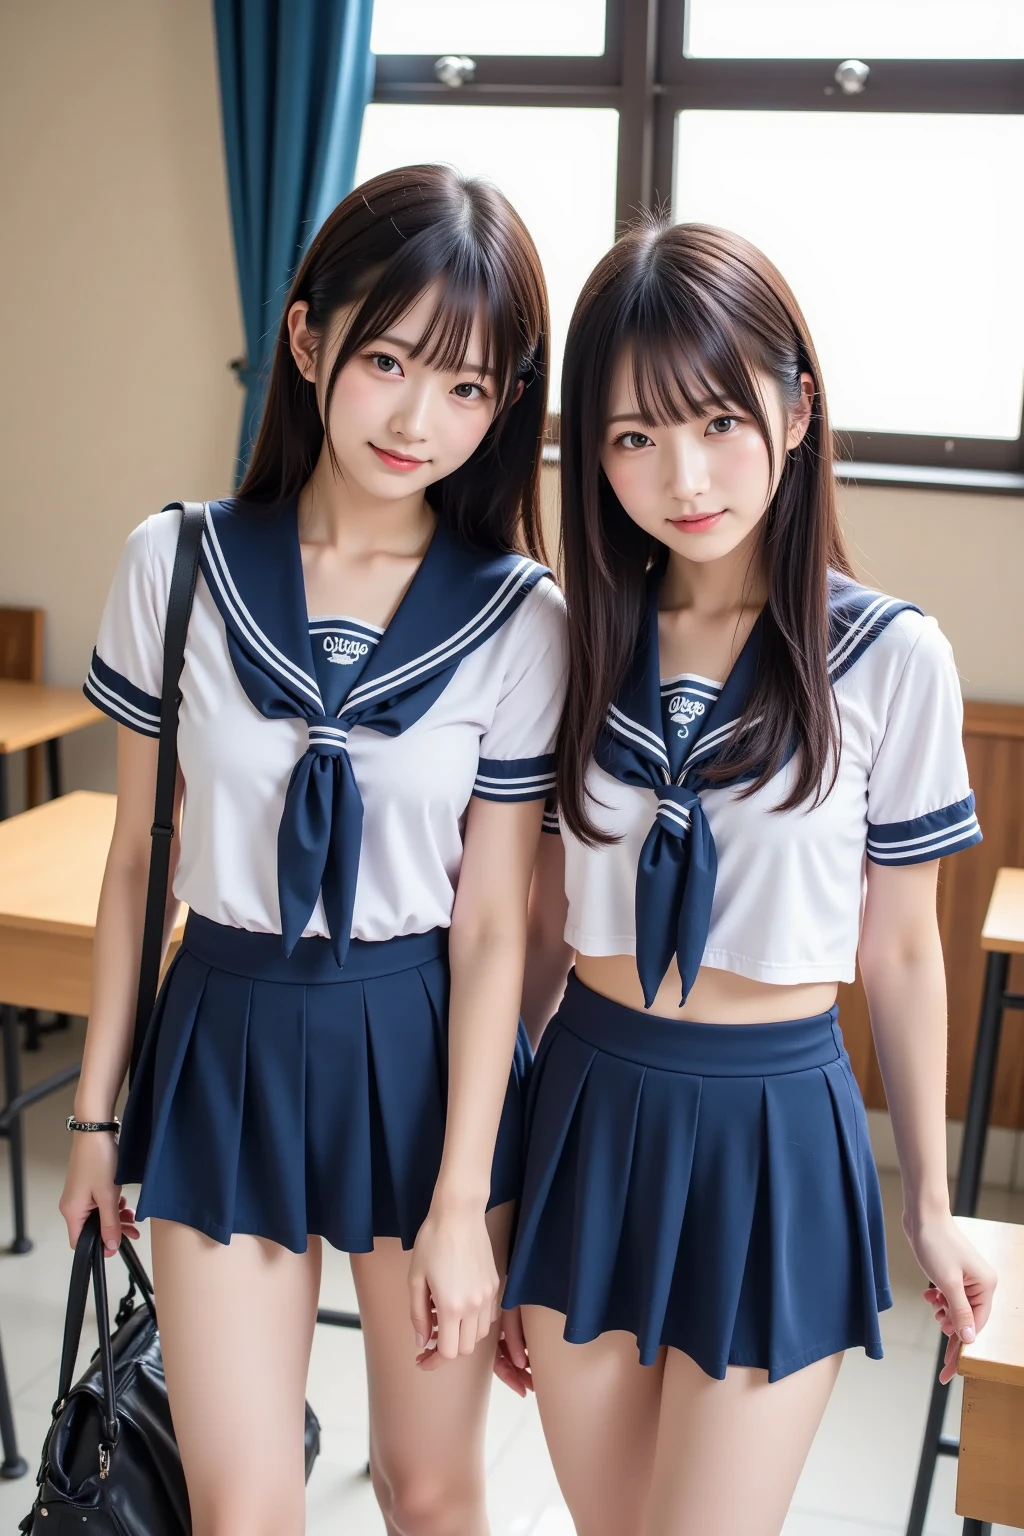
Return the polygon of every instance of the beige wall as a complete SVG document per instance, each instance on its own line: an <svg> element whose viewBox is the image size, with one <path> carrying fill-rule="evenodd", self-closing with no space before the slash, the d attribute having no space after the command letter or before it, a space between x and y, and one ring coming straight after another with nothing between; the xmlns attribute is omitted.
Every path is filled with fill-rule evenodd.
<svg viewBox="0 0 1024 1536"><path fill-rule="evenodd" d="M840 488L840 503L850 548L859 574L868 584L913 601L937 617L954 648L966 698L1024 704L1024 499L882 488ZM545 515L549 526L557 514L557 470L544 468Z"/></svg>
<svg viewBox="0 0 1024 1536"><path fill-rule="evenodd" d="M0 7L0 139L6 148L0 173L0 433L4 489L0 507L0 601L43 606L47 613L46 677L77 684L85 671L108 582L123 539L135 522L176 497L213 497L230 488L241 395L226 365L242 348L223 164L210 0L28 0ZM842 491L842 503L858 565L871 583L914 599L937 616L954 644L968 697L1024 702L1024 501L874 489ZM69 741L66 752L68 785L112 786L114 728L106 724ZM553 493L556 474L547 470L546 492Z"/></svg>
<svg viewBox="0 0 1024 1536"><path fill-rule="evenodd" d="M46 677L77 684L84 674L106 590L123 539L136 523L170 499L221 495L230 488L242 395L226 364L242 347L221 143L211 0L18 0L0 7L0 312L0 443L4 486L0 506L0 602L42 606L47 612ZM114 728L106 724L68 741L65 754L69 783L111 785Z"/></svg>

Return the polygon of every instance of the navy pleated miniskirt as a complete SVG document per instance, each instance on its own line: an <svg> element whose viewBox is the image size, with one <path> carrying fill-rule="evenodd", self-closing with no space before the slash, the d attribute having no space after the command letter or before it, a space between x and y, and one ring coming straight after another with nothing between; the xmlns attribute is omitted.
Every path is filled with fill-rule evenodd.
<svg viewBox="0 0 1024 1536"><path fill-rule="evenodd" d="M183 943L165 978L122 1121L117 1180L142 1185L137 1214L181 1222L225 1244L233 1233L254 1233L301 1253L314 1233L347 1252L370 1252L375 1237L397 1237L410 1249L429 1208L441 1158L447 1101L447 1030L449 983L446 929L375 943L352 941L343 972L338 968L327 939L303 938L286 959L279 936L226 927L192 913L187 920ZM492 1166L491 1206L516 1198L521 1180L522 1112L530 1049L521 1025Z"/></svg>
<svg viewBox="0 0 1024 1536"><path fill-rule="evenodd" d="M671 1020L624 1007L586 988L571 973L564 998L538 1049L527 1100L525 1173L504 1305L537 1304L565 1314L565 1339L583 1344L612 1329L634 1334L642 1364L652 1364L661 1345L684 1351L710 1376L721 1380L730 1364L765 1369L772 1381L849 1347L862 1346L873 1359L882 1357L877 1313L891 1305L880 1194L862 1102L837 1023L837 1011L791 1022L726 1027Z"/></svg>

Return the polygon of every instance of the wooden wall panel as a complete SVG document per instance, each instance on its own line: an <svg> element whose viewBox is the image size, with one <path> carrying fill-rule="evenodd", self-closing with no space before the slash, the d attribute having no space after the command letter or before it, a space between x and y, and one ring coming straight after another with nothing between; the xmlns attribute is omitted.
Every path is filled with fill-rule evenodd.
<svg viewBox="0 0 1024 1536"><path fill-rule="evenodd" d="M945 959L949 1014L949 1059L947 1115L963 1120L980 1005L985 961L979 936L997 870L1003 866L1024 867L1024 706L965 702L964 743L985 842L942 863L939 881L939 922ZM841 1023L852 1063L867 1105L885 1109L884 1091L871 1039L866 999L859 981L840 988ZM1006 1013L992 1113L992 1124L1024 1129L1024 1014ZM1011 967L1011 986L1024 992L1024 964L1019 957Z"/></svg>

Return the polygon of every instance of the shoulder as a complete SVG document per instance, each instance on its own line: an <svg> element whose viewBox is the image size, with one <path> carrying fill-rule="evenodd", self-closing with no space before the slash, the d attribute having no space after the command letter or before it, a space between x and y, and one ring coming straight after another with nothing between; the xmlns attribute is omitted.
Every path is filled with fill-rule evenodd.
<svg viewBox="0 0 1024 1536"><path fill-rule="evenodd" d="M508 641L519 645L525 643L532 649L551 648L560 651L565 644L566 624L566 608L564 596L551 576L543 567L534 567L535 575L524 596L502 631Z"/></svg>
<svg viewBox="0 0 1024 1536"><path fill-rule="evenodd" d="M166 566L168 573L173 562L180 522L180 513L172 508L149 516L135 527L126 539L121 560L133 567L147 568L155 574Z"/></svg>
<svg viewBox="0 0 1024 1536"><path fill-rule="evenodd" d="M924 613L911 601L878 591L833 572L829 583L829 669L833 683L849 674L888 673L898 676L914 657L917 666L948 667L951 663L951 649L934 618Z"/></svg>

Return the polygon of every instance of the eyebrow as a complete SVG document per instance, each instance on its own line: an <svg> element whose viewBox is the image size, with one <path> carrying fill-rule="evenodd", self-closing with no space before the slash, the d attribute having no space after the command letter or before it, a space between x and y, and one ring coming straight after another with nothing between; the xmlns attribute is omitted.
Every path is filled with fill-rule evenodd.
<svg viewBox="0 0 1024 1536"><path fill-rule="evenodd" d="M695 416L709 415L716 411L721 414L728 414L741 408L728 402L723 405L722 401L709 398L697 403L694 412ZM655 426L656 422L650 419L638 410L634 412L620 413L607 418L607 425L628 421L638 421L646 425Z"/></svg>
<svg viewBox="0 0 1024 1536"><path fill-rule="evenodd" d="M393 334L388 333L380 337L380 340L401 349L408 355L412 355L416 344L405 340ZM496 370L464 361L458 372L470 372L479 377L496 378Z"/></svg>

